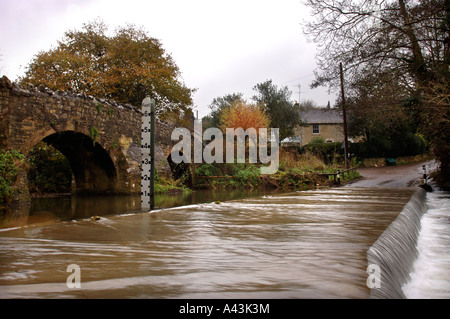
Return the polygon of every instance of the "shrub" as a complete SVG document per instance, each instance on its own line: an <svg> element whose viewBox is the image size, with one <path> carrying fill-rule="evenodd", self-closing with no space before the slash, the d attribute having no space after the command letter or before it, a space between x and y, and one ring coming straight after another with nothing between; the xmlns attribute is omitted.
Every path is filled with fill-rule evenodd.
<svg viewBox="0 0 450 319"><path fill-rule="evenodd" d="M343 143L309 143L301 148L300 151L303 154L308 153L308 152L320 158L326 163L331 163L336 160L336 155L340 155L339 157L343 156L344 151L343 147Z"/></svg>
<svg viewBox="0 0 450 319"><path fill-rule="evenodd" d="M7 204L11 199L14 195L12 187L17 178L19 166L23 164L25 159L24 155L19 152L15 150L1 150L0 153L0 204Z"/></svg>
<svg viewBox="0 0 450 319"><path fill-rule="evenodd" d="M325 139L323 137L317 136L315 137L313 137L310 142L309 144L323 144L325 143Z"/></svg>
<svg viewBox="0 0 450 319"><path fill-rule="evenodd" d="M162 177L155 179L154 189L155 193L156 194L179 193L187 191L188 189L182 185L181 186L179 181L175 181L172 179L166 179Z"/></svg>
<svg viewBox="0 0 450 319"><path fill-rule="evenodd" d="M310 151L306 150L302 153L301 148L297 147L283 147L280 152L280 170L298 169L301 171L313 171L322 170L325 168L325 164L319 157L314 155Z"/></svg>
<svg viewBox="0 0 450 319"><path fill-rule="evenodd" d="M55 148L43 142L41 142L33 149L28 157L28 161L30 165L28 172L29 192L56 193L70 193L71 191L72 172L70 164L66 157Z"/></svg>
<svg viewBox="0 0 450 319"><path fill-rule="evenodd" d="M197 175L204 176L216 176L221 174L221 172L219 168L213 164L204 164L197 168L195 172Z"/></svg>
<svg viewBox="0 0 450 319"><path fill-rule="evenodd" d="M260 175L260 171L258 167L254 165L252 165L242 170L239 170L235 176L236 180L242 185L257 186L261 183Z"/></svg>
<svg viewBox="0 0 450 319"><path fill-rule="evenodd" d="M373 136L368 141L361 143L350 144L350 152L359 158L366 158L389 157L393 158L407 156L413 156L425 153L428 147L426 142L420 135L409 133L399 136L394 139L390 139L382 136Z"/></svg>

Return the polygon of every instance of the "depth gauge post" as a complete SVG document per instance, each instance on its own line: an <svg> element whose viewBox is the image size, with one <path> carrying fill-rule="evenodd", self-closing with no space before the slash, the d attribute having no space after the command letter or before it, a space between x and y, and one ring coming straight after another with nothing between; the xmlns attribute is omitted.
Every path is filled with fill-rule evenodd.
<svg viewBox="0 0 450 319"><path fill-rule="evenodd" d="M141 174L141 208L153 210L154 208L154 190L155 168L154 152L155 136L155 101L148 96L142 101L142 115L141 138L142 165Z"/></svg>

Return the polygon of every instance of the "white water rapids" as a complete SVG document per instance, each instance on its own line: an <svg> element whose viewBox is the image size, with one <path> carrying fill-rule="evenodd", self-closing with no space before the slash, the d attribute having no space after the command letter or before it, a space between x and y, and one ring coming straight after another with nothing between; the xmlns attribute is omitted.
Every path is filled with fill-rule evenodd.
<svg viewBox="0 0 450 319"><path fill-rule="evenodd" d="M450 194L439 191L427 194L427 201L428 209L421 219L421 229L418 238L417 244L418 256L413 265L413 269L410 275L412 279L405 284L402 288L406 298L417 299L450 299Z"/></svg>

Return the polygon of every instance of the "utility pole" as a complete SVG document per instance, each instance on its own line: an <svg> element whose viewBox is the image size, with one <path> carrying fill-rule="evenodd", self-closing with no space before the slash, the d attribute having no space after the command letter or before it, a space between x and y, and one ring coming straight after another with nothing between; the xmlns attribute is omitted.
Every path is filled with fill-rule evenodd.
<svg viewBox="0 0 450 319"><path fill-rule="evenodd" d="M341 85L342 105L343 112L344 130L344 145L345 165L346 169L350 168L349 167L348 160L348 136L347 127L346 108L346 104L344 90L344 84L343 67L341 62L340 64L340 77Z"/></svg>
<svg viewBox="0 0 450 319"><path fill-rule="evenodd" d="M299 98L298 103L300 106L301 92L301 85L299 84L295 86L300 90L298 90Z"/></svg>

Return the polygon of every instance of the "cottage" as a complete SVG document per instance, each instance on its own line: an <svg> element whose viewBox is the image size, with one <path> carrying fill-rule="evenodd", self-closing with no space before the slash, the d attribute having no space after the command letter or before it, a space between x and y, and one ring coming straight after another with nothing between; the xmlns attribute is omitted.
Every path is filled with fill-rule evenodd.
<svg viewBox="0 0 450 319"><path fill-rule="evenodd" d="M295 129L295 136L290 139L295 140L297 145L302 146L308 144L316 137L323 139L326 142L344 142L344 127L342 113L340 110L331 108L309 108L300 110L300 116L303 124Z"/></svg>

